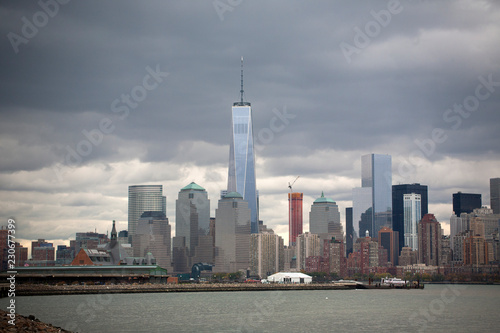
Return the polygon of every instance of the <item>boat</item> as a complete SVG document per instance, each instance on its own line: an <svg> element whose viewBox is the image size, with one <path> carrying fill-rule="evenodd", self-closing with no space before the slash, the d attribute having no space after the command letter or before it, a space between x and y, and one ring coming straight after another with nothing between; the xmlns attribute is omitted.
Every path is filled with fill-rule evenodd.
<svg viewBox="0 0 500 333"><path fill-rule="evenodd" d="M407 281L399 278L390 278L386 277L381 279L381 284L382 286L399 287L404 287L407 285Z"/></svg>

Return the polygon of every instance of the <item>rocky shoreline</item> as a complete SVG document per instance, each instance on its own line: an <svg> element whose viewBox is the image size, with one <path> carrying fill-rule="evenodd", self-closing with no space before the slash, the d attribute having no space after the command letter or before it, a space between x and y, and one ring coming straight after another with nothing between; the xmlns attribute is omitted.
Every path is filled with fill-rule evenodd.
<svg viewBox="0 0 500 333"><path fill-rule="evenodd" d="M72 332L40 321L32 315L27 317L17 314L15 316L14 326L8 322L12 319L8 317L8 313L4 310L0 310L0 315L2 319L0 322L0 332L37 332L60 333L72 333Z"/></svg>
<svg viewBox="0 0 500 333"><path fill-rule="evenodd" d="M52 285L30 284L21 284L17 286L16 292L16 296L31 296L54 295L77 294L96 294L119 293L146 293L169 292L219 292L224 291L228 292L245 291L310 290L347 290L356 288L355 284L344 283L344 284L335 283L319 284L269 284L247 283L225 283L221 284L216 283L212 284L130 284L108 285Z"/></svg>

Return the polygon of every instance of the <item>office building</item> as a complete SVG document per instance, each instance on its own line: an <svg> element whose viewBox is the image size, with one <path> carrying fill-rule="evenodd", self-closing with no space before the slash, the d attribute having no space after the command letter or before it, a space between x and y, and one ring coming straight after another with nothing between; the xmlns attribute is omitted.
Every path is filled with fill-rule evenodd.
<svg viewBox="0 0 500 333"><path fill-rule="evenodd" d="M367 187L372 189L372 229L370 233L371 237L376 237L380 229L385 226L386 227L392 228L392 160L390 155L373 154L370 154L362 156L362 187Z"/></svg>
<svg viewBox="0 0 500 333"><path fill-rule="evenodd" d="M353 194L353 208L352 206L353 214L353 243L355 243L357 239L365 237L367 231L370 236L373 221L372 206L372 189L368 187L360 187L358 188L354 188L352 192Z"/></svg>
<svg viewBox="0 0 500 333"><path fill-rule="evenodd" d="M146 211L162 211L166 216L166 197L163 196L162 191L162 185L135 185L129 186L128 193L128 232L129 240L130 244L135 233L138 221L142 214Z"/></svg>
<svg viewBox="0 0 500 333"><path fill-rule="evenodd" d="M170 270L171 266L171 228L168 219L162 211L146 211L141 216L138 221L136 232L134 236L132 245L133 249L134 257L145 257L150 252L156 260L157 265L165 269Z"/></svg>
<svg viewBox="0 0 500 333"><path fill-rule="evenodd" d="M240 193L247 202L251 212L251 229L252 233L258 233L258 223L259 219L257 194L256 185L255 162L254 140L253 133L252 111L250 103L243 100L244 95L243 84L243 59L242 57L241 68L241 80L240 101L233 103L232 112L232 133L230 145L228 176L228 186L227 191Z"/></svg>
<svg viewBox="0 0 500 333"><path fill-rule="evenodd" d="M414 251L418 250L418 239L417 226L422 217L421 212L421 194L410 193L412 194L404 194L403 198L404 214L404 246L409 247ZM398 253L399 255L399 248Z"/></svg>
<svg viewBox="0 0 500 333"><path fill-rule="evenodd" d="M399 239L398 232L393 231L391 228L386 227L382 227L378 233L378 240L379 246L387 250L388 262L390 262L390 266L398 266L399 248Z"/></svg>
<svg viewBox="0 0 500 333"><path fill-rule="evenodd" d="M353 208L351 207L347 207L345 211L346 221L346 234L345 238L346 240L345 244L346 250L346 256L348 256L353 250Z"/></svg>
<svg viewBox="0 0 500 333"><path fill-rule="evenodd" d="M29 265L38 266L55 266L55 249L52 243L47 242L43 239L39 239L36 241L32 241L32 246L31 251L32 259Z"/></svg>
<svg viewBox="0 0 500 333"><path fill-rule="evenodd" d="M192 262L188 264L190 265L201 262L206 263L213 263L213 247L214 249L213 237L210 233L210 201L206 190L202 187L193 182L180 190L176 204L176 237L184 237L185 241L181 242L187 249L186 253ZM176 256L173 261L177 261Z"/></svg>
<svg viewBox="0 0 500 333"><path fill-rule="evenodd" d="M248 270L250 263L249 255L250 251L251 219L251 211L246 200L243 199L243 196L236 192L229 192L225 197L219 200L217 210L216 208L215 227L216 231L215 238L216 254L214 271L219 272L235 272L239 270Z"/></svg>
<svg viewBox="0 0 500 333"><path fill-rule="evenodd" d="M70 265L73 260L75 256L74 249L66 245L59 245L57 246L56 255L56 265Z"/></svg>
<svg viewBox="0 0 500 333"><path fill-rule="evenodd" d="M418 225L418 244L419 262L428 266L440 266L442 231L441 226L433 214L426 214L422 219Z"/></svg>
<svg viewBox="0 0 500 333"><path fill-rule="evenodd" d="M455 215L459 217L461 214L465 213L469 214L473 212L473 210L477 208L481 208L482 205L481 200L481 194L477 194L467 193L458 192L453 194L453 211Z"/></svg>
<svg viewBox="0 0 500 333"><path fill-rule="evenodd" d="M293 192L295 193L288 193L289 211L289 246L292 246L296 244L296 237L301 234L302 234L303 230L303 193Z"/></svg>
<svg viewBox="0 0 500 333"><path fill-rule="evenodd" d="M309 231L314 234L318 234L323 239L330 239L333 237L342 242L344 238L343 229L340 220L340 214L338 206L334 200L325 197L323 192L320 198L318 198L313 202L309 216Z"/></svg>
<svg viewBox="0 0 500 333"><path fill-rule="evenodd" d="M490 181L490 201L491 209L493 210L493 214L500 214L500 178L491 178Z"/></svg>
<svg viewBox="0 0 500 333"><path fill-rule="evenodd" d="M417 223L422 219L422 217L428 213L428 185L422 185L418 183L413 184L401 184L392 186L392 198L393 220L393 230L398 231L399 235L399 251L401 252L402 247L405 246L405 240L404 207L404 195L413 193L420 195L420 209L421 211Z"/></svg>

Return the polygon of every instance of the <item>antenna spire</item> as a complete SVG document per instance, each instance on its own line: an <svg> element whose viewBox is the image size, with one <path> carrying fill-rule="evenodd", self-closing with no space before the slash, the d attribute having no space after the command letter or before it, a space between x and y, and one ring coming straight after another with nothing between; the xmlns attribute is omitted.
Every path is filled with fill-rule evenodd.
<svg viewBox="0 0 500 333"><path fill-rule="evenodd" d="M241 88L240 92L241 98L241 103L243 106L243 96L244 92L243 85L243 56L241 56Z"/></svg>
<svg viewBox="0 0 500 333"><path fill-rule="evenodd" d="M240 101L233 103L233 106L249 106L252 105L248 102L244 102L244 97L243 78L243 56L241 56L241 80L240 97Z"/></svg>

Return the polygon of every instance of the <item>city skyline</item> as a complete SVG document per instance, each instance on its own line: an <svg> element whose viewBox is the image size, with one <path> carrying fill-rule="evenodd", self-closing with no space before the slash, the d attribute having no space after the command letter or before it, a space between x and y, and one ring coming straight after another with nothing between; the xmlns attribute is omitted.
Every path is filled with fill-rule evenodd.
<svg viewBox="0 0 500 333"><path fill-rule="evenodd" d="M309 207L321 193L337 202L345 229L345 207L352 207L352 188L360 187L361 155L372 153L392 155L393 185L419 183L429 186L429 210L449 234L449 219L452 213L452 192L481 193L484 206L490 204L489 179L499 177L498 133L500 94L500 51L495 38L500 34L499 5L496 1L445 3L401 1L399 7L389 12L386 0L367 3L334 3L312 4L280 2L271 4L243 2L221 15L209 3L194 5L184 3L148 4L122 3L118 12L112 3L102 5L97 15L93 4L72 2L60 6L57 13L28 37L23 37L23 17L32 22L35 14L44 10L36 3L7 3L0 5L3 21L1 46L4 62L0 70L4 92L0 99L0 211L17 221L18 240L26 247L32 239L42 238L59 246L79 232L95 230L106 234L112 220L117 220L117 230L127 229L127 186L161 184L166 201L166 214L175 231L175 199L180 188L193 181L207 189L209 199L216 203L227 182L227 158L231 124L227 108L238 96L240 55L245 56L245 87L252 104L261 220L284 239L288 239L287 184L300 175L293 189L304 194L304 207ZM16 45L9 38L14 33L27 40ZM379 33L365 33L365 26L379 27ZM389 13L389 22L382 22L380 13ZM216 216L214 204L209 216Z"/></svg>

